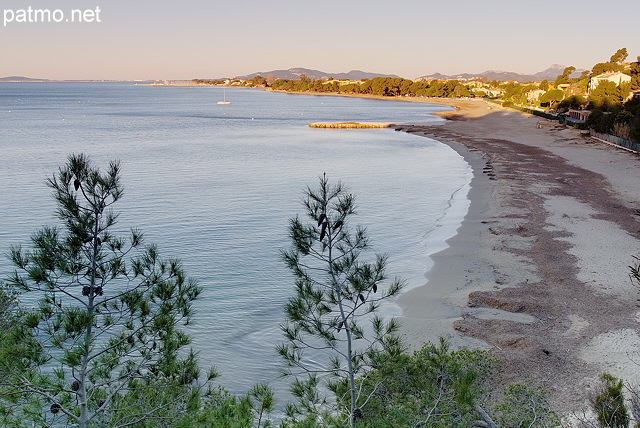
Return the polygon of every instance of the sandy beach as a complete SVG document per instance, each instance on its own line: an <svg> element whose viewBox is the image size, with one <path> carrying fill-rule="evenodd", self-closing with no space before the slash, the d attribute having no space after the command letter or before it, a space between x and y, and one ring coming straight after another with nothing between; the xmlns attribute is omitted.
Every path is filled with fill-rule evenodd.
<svg viewBox="0 0 640 428"><path fill-rule="evenodd" d="M424 102L451 105L459 110L438 114L448 119L433 125L398 125L399 130L435 139L449 145L466 159L475 171L469 195L472 204L457 234L448 241L449 248L433 256L435 266L428 274L428 284L404 293L398 301L403 310L403 334L414 349L443 335L455 345L491 349L504 363L504 381L517 383L529 378L549 391L555 408L564 416L581 412L588 404L588 396L603 371L622 378L631 384L640 385L639 289L630 281L628 266L634 263L633 255L640 255L640 216L634 214L640 207L640 155L604 144L580 132L537 117L507 109L479 100L431 99Z"/></svg>

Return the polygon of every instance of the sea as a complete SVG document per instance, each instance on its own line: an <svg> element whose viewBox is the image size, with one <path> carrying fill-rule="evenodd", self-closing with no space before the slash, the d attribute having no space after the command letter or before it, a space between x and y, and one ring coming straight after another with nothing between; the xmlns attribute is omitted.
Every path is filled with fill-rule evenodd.
<svg viewBox="0 0 640 428"><path fill-rule="evenodd" d="M124 233L133 227L143 231L147 242L158 245L162 257L181 259L185 271L202 285L203 292L196 302L194 320L187 328L203 367L215 366L222 375L216 382L239 395L258 382L270 383L277 390L286 388L287 381L279 378L283 365L274 347L284 340L279 327L284 320L283 305L294 292L294 279L281 260L280 252L290 246L287 228L290 218L305 215L302 203L305 188L315 188L324 173L332 183L341 181L356 198L357 214L352 222L366 227L372 240L372 250L389 255L388 275L405 279L408 289L427 285L426 274L431 266L430 255L447 247L445 241L454 235L469 207L467 196L472 174L470 166L450 147L434 140L388 129L311 129L307 124L320 121L431 122L443 120L429 114L451 108L437 105L354 98L277 93L254 89L228 88L225 95L229 105L217 105L224 95L221 87L181 87L138 85L131 83L40 82L36 83L0 83L0 278L5 278L13 271L7 255L12 245L29 248L31 235L42 226L58 224L52 192L45 184L73 153L86 153L97 166L107 167L110 160L121 161L124 198L113 208L121 213L117 227ZM389 317L403 314L392 301L380 309ZM27 294L20 299L25 306L34 305L34 296Z"/></svg>

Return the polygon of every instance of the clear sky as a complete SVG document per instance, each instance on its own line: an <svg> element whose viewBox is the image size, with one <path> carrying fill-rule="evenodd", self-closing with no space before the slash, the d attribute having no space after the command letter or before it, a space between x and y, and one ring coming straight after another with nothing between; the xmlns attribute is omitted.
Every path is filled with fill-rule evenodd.
<svg viewBox="0 0 640 428"><path fill-rule="evenodd" d="M619 48L626 47L633 61L640 53L640 0L592 0L570 1L546 0L321 0L185 0L181 1L145 0L1 0L0 9L3 13L0 29L0 77L14 75L53 79L182 79L230 77L261 71L302 67L334 73L356 69L411 78L438 72L445 74L477 73L490 69L528 73L542 71L554 63L586 69L606 60ZM79 14L72 15L72 10L82 10L84 22L77 22ZM35 15L36 8L51 13ZM35 22L49 17L52 22ZM29 5L33 10L31 14L25 13Z"/></svg>

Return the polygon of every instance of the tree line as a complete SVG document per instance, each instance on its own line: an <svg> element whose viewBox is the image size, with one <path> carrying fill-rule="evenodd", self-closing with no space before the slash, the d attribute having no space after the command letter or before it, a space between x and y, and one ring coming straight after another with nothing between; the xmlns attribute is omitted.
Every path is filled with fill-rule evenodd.
<svg viewBox="0 0 640 428"><path fill-rule="evenodd" d="M443 81L434 80L428 81L424 80L416 81L402 78L384 77L379 77L364 80L360 83L356 82L350 82L346 83L334 80L326 80L320 79L313 81L303 75L297 80L281 79L274 80L271 89L284 91L297 92L337 93L344 94L364 94L393 97L406 96L447 97L469 97L474 96L469 87L457 80Z"/></svg>

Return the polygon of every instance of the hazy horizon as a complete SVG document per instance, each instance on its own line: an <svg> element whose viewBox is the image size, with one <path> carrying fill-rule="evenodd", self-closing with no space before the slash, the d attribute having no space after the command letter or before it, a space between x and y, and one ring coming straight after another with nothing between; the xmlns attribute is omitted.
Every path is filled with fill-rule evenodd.
<svg viewBox="0 0 640 428"><path fill-rule="evenodd" d="M193 0L189 3L138 1L34 0L27 6L23 0L4 0L0 25L0 77L17 76L56 80L142 80L234 77L264 71L301 67L335 73L357 70L411 78L432 74L480 73L491 69L530 74L544 70L552 64L570 65L588 70L596 63L606 61L619 48L626 47L632 60L640 54L640 31L631 24L610 25L616 34L603 33L598 22L612 22L605 14L610 10L613 17L640 15L640 2L613 0L605 6L593 0L582 2L579 7L547 0L517 4L501 0L476 1L460 0L453 9L449 3L399 0L391 7L358 0L348 2L328 0L318 4L278 0L267 3L242 0L231 2Z"/></svg>
<svg viewBox="0 0 640 428"><path fill-rule="evenodd" d="M174 81L183 81L195 79L212 79L233 78L251 75L257 73L262 73L263 77L267 77L267 73L274 71L279 71L293 69L302 69L311 70L307 67L291 67L287 68L281 68L270 70L260 70L249 73L245 73L235 76L205 76L178 78L169 79L160 77L155 79L91 79L87 78L69 79L53 79L46 77L33 76L15 75L0 75L0 79L9 77L24 78L32 80L45 81L45 80L56 81L142 81L140 82L149 81L167 80ZM377 74L386 74L368 70L360 70L353 69L349 70L343 70L331 72L327 72L326 70L316 70L326 73L327 75L343 73L347 73L355 71L362 71ZM545 70L557 64L551 64L534 72L524 73L519 73L525 75L531 75ZM505 70L489 69L483 71L507 72L511 72L511 70ZM460 73L450 74L453 76L466 73L465 71ZM406 76L400 76L398 77L406 78Z"/></svg>

